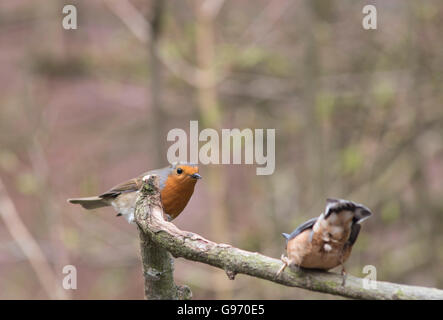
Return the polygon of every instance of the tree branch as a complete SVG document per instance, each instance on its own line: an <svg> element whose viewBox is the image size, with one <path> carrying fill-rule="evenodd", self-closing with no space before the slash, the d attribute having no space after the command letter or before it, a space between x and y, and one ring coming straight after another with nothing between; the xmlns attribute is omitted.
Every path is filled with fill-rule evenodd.
<svg viewBox="0 0 443 320"><path fill-rule="evenodd" d="M286 286L297 287L314 291L358 299L443 299L443 290L423 287L403 285L386 282L376 281L377 289L364 289L363 284L363 279L348 275L345 286L341 286L342 276L335 273L306 270L294 271L289 268L277 278L275 276L282 263L280 260L268 257L255 252L250 252L236 248L227 244L219 244L208 240L197 234L180 230L172 223L165 221L158 188L158 178L153 175L145 177L136 208L136 219L142 239L149 239L152 250L168 251L175 257L182 257L186 259L201 262L225 270L229 279L234 280L236 274L240 273L275 282ZM156 289L154 281L164 281L166 286L172 287L173 282L172 273L172 261L171 256L152 252L151 257L155 255L162 255L163 263L168 268L162 269L151 260L143 258L145 274L146 293ZM166 299L176 298L174 294L167 294L163 296L160 289L152 297ZM160 275L158 280L151 276L149 271L153 269ZM142 255L145 250L145 242L142 241ZM146 294L147 299L152 296Z"/></svg>
<svg viewBox="0 0 443 320"><path fill-rule="evenodd" d="M153 240L151 234L144 232L139 224L138 228L139 230L141 255L142 261L143 273L145 281L145 298L150 300L169 299L177 299L182 300L192 298L192 293L188 286L177 286L174 282L173 275L174 263L170 253L168 251ZM151 185L145 184L140 193L137 203L135 215L137 221L148 221L154 208L159 208L162 215L163 213L160 197L158 190L158 179L155 185L152 179Z"/></svg>

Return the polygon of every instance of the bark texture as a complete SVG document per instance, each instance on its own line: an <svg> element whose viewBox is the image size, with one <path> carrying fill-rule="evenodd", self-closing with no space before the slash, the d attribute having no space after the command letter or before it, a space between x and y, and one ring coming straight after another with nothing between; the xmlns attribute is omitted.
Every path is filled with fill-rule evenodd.
<svg viewBox="0 0 443 320"><path fill-rule="evenodd" d="M140 231L146 298L151 299L182 299L191 297L189 288L176 286L173 279L173 260L170 254L175 257L180 257L224 269L229 279L234 280L237 274L243 274L275 282L286 286L297 287L309 290L358 299L443 299L443 290L377 281L377 289L365 289L363 285L364 279L348 275L345 286L342 286L342 276L336 273L315 271L302 269L295 271L288 268L277 278L276 274L282 264L280 260L265 256L256 252L250 252L236 248L227 244L215 243L194 233L180 230L172 223L165 221L161 204L157 177L153 175L146 178L144 185L141 189L136 211L136 221Z"/></svg>

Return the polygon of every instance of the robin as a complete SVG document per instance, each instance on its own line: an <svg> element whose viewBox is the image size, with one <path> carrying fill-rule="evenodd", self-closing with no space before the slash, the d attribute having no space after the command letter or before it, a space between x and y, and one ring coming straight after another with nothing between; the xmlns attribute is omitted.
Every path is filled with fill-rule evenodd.
<svg viewBox="0 0 443 320"><path fill-rule="evenodd" d="M313 218L300 225L290 234L282 233L286 240L287 257L282 256L283 265L277 273L277 277L288 265L312 269L328 270L340 265L342 266L343 284L345 283L346 275L344 264L349 257L353 246L357 238L361 228L361 223L372 215L371 211L367 207L351 201L339 199L327 199L326 211L317 218Z"/></svg>
<svg viewBox="0 0 443 320"><path fill-rule="evenodd" d="M186 163L174 164L164 168L149 171L137 177L122 183L112 188L108 191L98 196L68 199L68 203L79 204L84 208L89 210L108 206L112 206L117 212L117 216L123 215L129 223L134 223L134 217L135 205L138 193L137 191L141 188L143 177L147 175L158 175L162 202L165 213L170 221L174 219L184 210L194 191L195 185L198 179L201 179L198 166Z"/></svg>

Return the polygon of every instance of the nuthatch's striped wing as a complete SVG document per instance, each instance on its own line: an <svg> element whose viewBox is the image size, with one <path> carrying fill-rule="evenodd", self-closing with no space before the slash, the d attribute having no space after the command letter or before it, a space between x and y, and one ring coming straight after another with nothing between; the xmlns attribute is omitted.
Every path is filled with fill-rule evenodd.
<svg viewBox="0 0 443 320"><path fill-rule="evenodd" d="M365 206L348 200L328 198L326 207L325 212L320 215L320 217L313 218L305 222L299 226L290 234L284 233L282 234L286 240L286 244L290 240L296 237L304 231L308 229L312 229L320 218L320 221L324 219L326 220L334 213L338 215L344 211L349 211L353 214L351 230L350 236L348 241L351 245L354 244L358 236L361 227L360 223L368 218L372 215L371 211ZM310 239L312 239L312 235L311 233Z"/></svg>
<svg viewBox="0 0 443 320"><path fill-rule="evenodd" d="M351 228L351 232L348 241L349 245L351 245L352 246L355 242L356 241L361 228L361 225L358 223L354 223Z"/></svg>
<svg viewBox="0 0 443 320"><path fill-rule="evenodd" d="M338 214L343 211L351 211L354 215L353 222L357 223L361 223L372 215L371 211L364 205L347 200L339 199L327 198L327 204L325 209L324 218L327 219L333 212Z"/></svg>

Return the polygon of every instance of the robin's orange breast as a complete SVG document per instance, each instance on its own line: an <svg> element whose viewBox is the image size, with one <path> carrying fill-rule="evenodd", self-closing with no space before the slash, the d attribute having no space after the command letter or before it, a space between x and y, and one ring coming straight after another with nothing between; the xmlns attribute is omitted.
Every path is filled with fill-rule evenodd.
<svg viewBox="0 0 443 320"><path fill-rule="evenodd" d="M194 191L196 179L188 178L182 181L178 182L172 178L168 178L166 181L165 186L161 192L162 203L165 211L172 219L176 218L184 209L189 201Z"/></svg>

